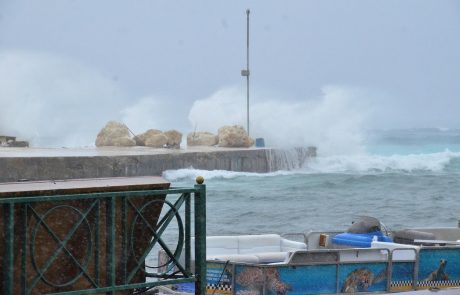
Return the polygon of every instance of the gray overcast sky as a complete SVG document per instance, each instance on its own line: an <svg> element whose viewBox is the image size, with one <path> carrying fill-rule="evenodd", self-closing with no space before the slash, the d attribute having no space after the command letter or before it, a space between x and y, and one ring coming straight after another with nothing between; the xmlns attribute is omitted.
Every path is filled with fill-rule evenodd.
<svg viewBox="0 0 460 295"><path fill-rule="evenodd" d="M120 108L126 107L143 97L154 96L172 102L178 113L185 118L194 101L206 98L226 87L245 87L239 71L245 66L245 9L251 9L251 43L252 92L255 96L272 95L294 103L309 98L319 97L325 86L331 85L364 89L366 94L356 98L375 110L367 123L370 128L418 127L460 127L460 9L460 1L419 0L407 1L185 1L44 0L36 1L0 0L0 52L3 52L3 79L20 79L26 74L8 75L15 71L10 57L37 54L34 59L44 56L56 56L87 67L118 88ZM0 92L0 106L7 100L16 100L14 91ZM90 100L99 106L96 96Z"/></svg>

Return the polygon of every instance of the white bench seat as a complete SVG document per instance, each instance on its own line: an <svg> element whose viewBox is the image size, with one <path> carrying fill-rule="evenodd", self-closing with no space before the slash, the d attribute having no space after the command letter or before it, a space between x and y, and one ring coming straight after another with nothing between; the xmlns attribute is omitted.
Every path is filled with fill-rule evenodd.
<svg viewBox="0 0 460 295"><path fill-rule="evenodd" d="M308 246L304 243L290 240L283 238L279 235L275 234L267 234L263 235L251 235L229 236L211 236L206 238L207 256L207 260L213 260L239 262L252 263L274 263L287 261L290 257L290 253L299 250L306 250Z"/></svg>

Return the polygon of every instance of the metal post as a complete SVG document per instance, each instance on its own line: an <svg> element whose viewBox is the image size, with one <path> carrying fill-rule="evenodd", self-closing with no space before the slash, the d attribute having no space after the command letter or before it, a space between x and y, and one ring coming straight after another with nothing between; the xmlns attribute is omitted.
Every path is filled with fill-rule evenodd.
<svg viewBox="0 0 460 295"><path fill-rule="evenodd" d="M95 269L95 280L97 285L100 286L100 271L99 273L100 265L100 236L101 228L100 230L101 223L100 219L101 211L101 201L97 199L97 204L95 220L96 227L95 232L95 261L94 265Z"/></svg>
<svg viewBox="0 0 460 295"><path fill-rule="evenodd" d="M249 78L250 74L249 67L249 17L250 11L248 8L246 12L247 16L247 68L248 72L247 79L247 125L248 137L250 133L249 114Z"/></svg>
<svg viewBox="0 0 460 295"><path fill-rule="evenodd" d="M195 295L202 295L206 294L206 186L203 184L198 184L194 186L196 191L195 195L195 259L196 263L195 268L196 279L195 286Z"/></svg>
<svg viewBox="0 0 460 295"><path fill-rule="evenodd" d="M22 244L21 265L21 289L22 294L28 294L27 285L27 252L28 230L28 206L30 206L26 203L21 205L20 214L21 221L22 225L22 234L21 232L22 240Z"/></svg>
<svg viewBox="0 0 460 295"><path fill-rule="evenodd" d="M191 259L191 196L190 194L186 194L185 205L185 269L189 272L191 272L191 267L190 263Z"/></svg>
<svg viewBox="0 0 460 295"><path fill-rule="evenodd" d="M249 18L250 10L248 9L246 10L247 18L247 62L246 69L245 69L241 71L241 75L246 77L247 85L247 130L248 136L250 133L250 129L249 110L249 78L250 74L249 65Z"/></svg>
<svg viewBox="0 0 460 295"><path fill-rule="evenodd" d="M121 201L121 219L122 241L121 245L122 253L123 253L121 258L122 276L122 280L123 284L128 284L127 279L127 273L128 275L127 267L129 254L128 249L128 239L127 218L127 210L128 206L127 203L128 197L123 197Z"/></svg>
<svg viewBox="0 0 460 295"><path fill-rule="evenodd" d="M13 294L14 282L13 283L14 271L14 204L3 204L4 221L4 229L5 233L4 237L5 247L5 253L3 259L3 265L4 287L3 294L9 295Z"/></svg>
<svg viewBox="0 0 460 295"><path fill-rule="evenodd" d="M115 276L116 269L115 244L115 210L116 212L115 203L115 197L111 197L106 199L106 287L115 287ZM115 294L115 292L111 291L106 293L107 295L111 294Z"/></svg>

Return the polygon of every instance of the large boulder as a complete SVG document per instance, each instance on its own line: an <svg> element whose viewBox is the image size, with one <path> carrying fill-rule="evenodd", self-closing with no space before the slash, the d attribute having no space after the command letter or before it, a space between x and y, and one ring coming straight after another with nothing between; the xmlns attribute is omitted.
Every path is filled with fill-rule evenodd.
<svg viewBox="0 0 460 295"><path fill-rule="evenodd" d="M147 139L152 137L155 135L162 134L162 131L155 129L149 129L143 133L136 136L135 137L136 145L141 146L145 146L146 144Z"/></svg>
<svg viewBox="0 0 460 295"><path fill-rule="evenodd" d="M147 138L145 141L145 146L156 148L162 148L166 146L168 141L168 137L163 133L158 133L160 134L155 134L148 137Z"/></svg>
<svg viewBox="0 0 460 295"><path fill-rule="evenodd" d="M113 138L109 144L107 144L107 146L111 146L128 147L134 146L136 145L135 140L129 137L116 137L118 138Z"/></svg>
<svg viewBox="0 0 460 295"><path fill-rule="evenodd" d="M165 134L168 139L167 144L166 142L167 147L172 148L180 148L180 144L182 140L182 133L176 130L170 130L163 133Z"/></svg>
<svg viewBox="0 0 460 295"><path fill-rule="evenodd" d="M212 146L217 145L218 141L218 137L215 135L209 132L192 132L187 135L187 145L190 146Z"/></svg>
<svg viewBox="0 0 460 295"><path fill-rule="evenodd" d="M128 128L125 124L114 121L109 121L100 131L97 136L95 143L97 147L106 146L135 146L136 142L131 138L130 133Z"/></svg>
<svg viewBox="0 0 460 295"><path fill-rule="evenodd" d="M254 144L254 140L248 136L247 132L243 127L238 125L232 126L224 126L218 129L218 145L221 147L249 147Z"/></svg>

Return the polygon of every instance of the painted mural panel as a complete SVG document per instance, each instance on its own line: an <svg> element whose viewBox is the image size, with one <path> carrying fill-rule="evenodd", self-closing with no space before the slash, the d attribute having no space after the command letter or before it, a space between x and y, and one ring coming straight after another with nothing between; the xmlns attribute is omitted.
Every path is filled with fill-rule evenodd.
<svg viewBox="0 0 460 295"><path fill-rule="evenodd" d="M258 295L265 294L269 295L326 294L339 292L348 293L386 291L388 284L391 291L401 291L413 289L414 272L418 272L417 288L422 289L433 287L445 287L460 286L460 260L460 248L421 248L419 255L418 270L414 269L416 265L414 261L393 261L390 278L388 278L388 262L378 262L354 263L290 266L285 265L263 266L238 264L238 265L219 263L208 263L208 292L214 291L218 294L230 294L234 291L238 295Z"/></svg>
<svg viewBox="0 0 460 295"><path fill-rule="evenodd" d="M419 289L425 289L433 287L442 288L456 286L460 286L460 268L457 266L460 265L460 248L448 248L424 249L422 248L419 254L419 269L417 287Z"/></svg>
<svg viewBox="0 0 460 295"><path fill-rule="evenodd" d="M325 294L336 293L337 266L335 265L312 265L308 266L286 267L278 269L280 280L289 287L287 294L299 295L302 294Z"/></svg>
<svg viewBox="0 0 460 295"><path fill-rule="evenodd" d="M236 265L235 270L235 284L234 286L236 295L256 295L263 294L264 282L264 273L263 268L255 266Z"/></svg>
<svg viewBox="0 0 460 295"><path fill-rule="evenodd" d="M301 266L291 267L283 266L258 268L260 267L242 266L237 266L236 270L235 285L236 294L241 295L257 295L264 294L265 287L265 294L271 295L298 294L313 294L336 293L336 265L312 265L310 266Z"/></svg>
<svg viewBox="0 0 460 295"><path fill-rule="evenodd" d="M339 268L339 291L343 293L369 292L376 291L385 291L388 278L387 277L387 263L353 263L351 264L341 264Z"/></svg>
<svg viewBox="0 0 460 295"><path fill-rule="evenodd" d="M392 267L392 272L390 290L393 291L403 291L412 290L414 286L414 276L415 262L393 262Z"/></svg>
<svg viewBox="0 0 460 295"><path fill-rule="evenodd" d="M207 285L206 290L207 288L207 293L222 294L232 294L232 266L225 263L207 263L207 271L206 275Z"/></svg>

